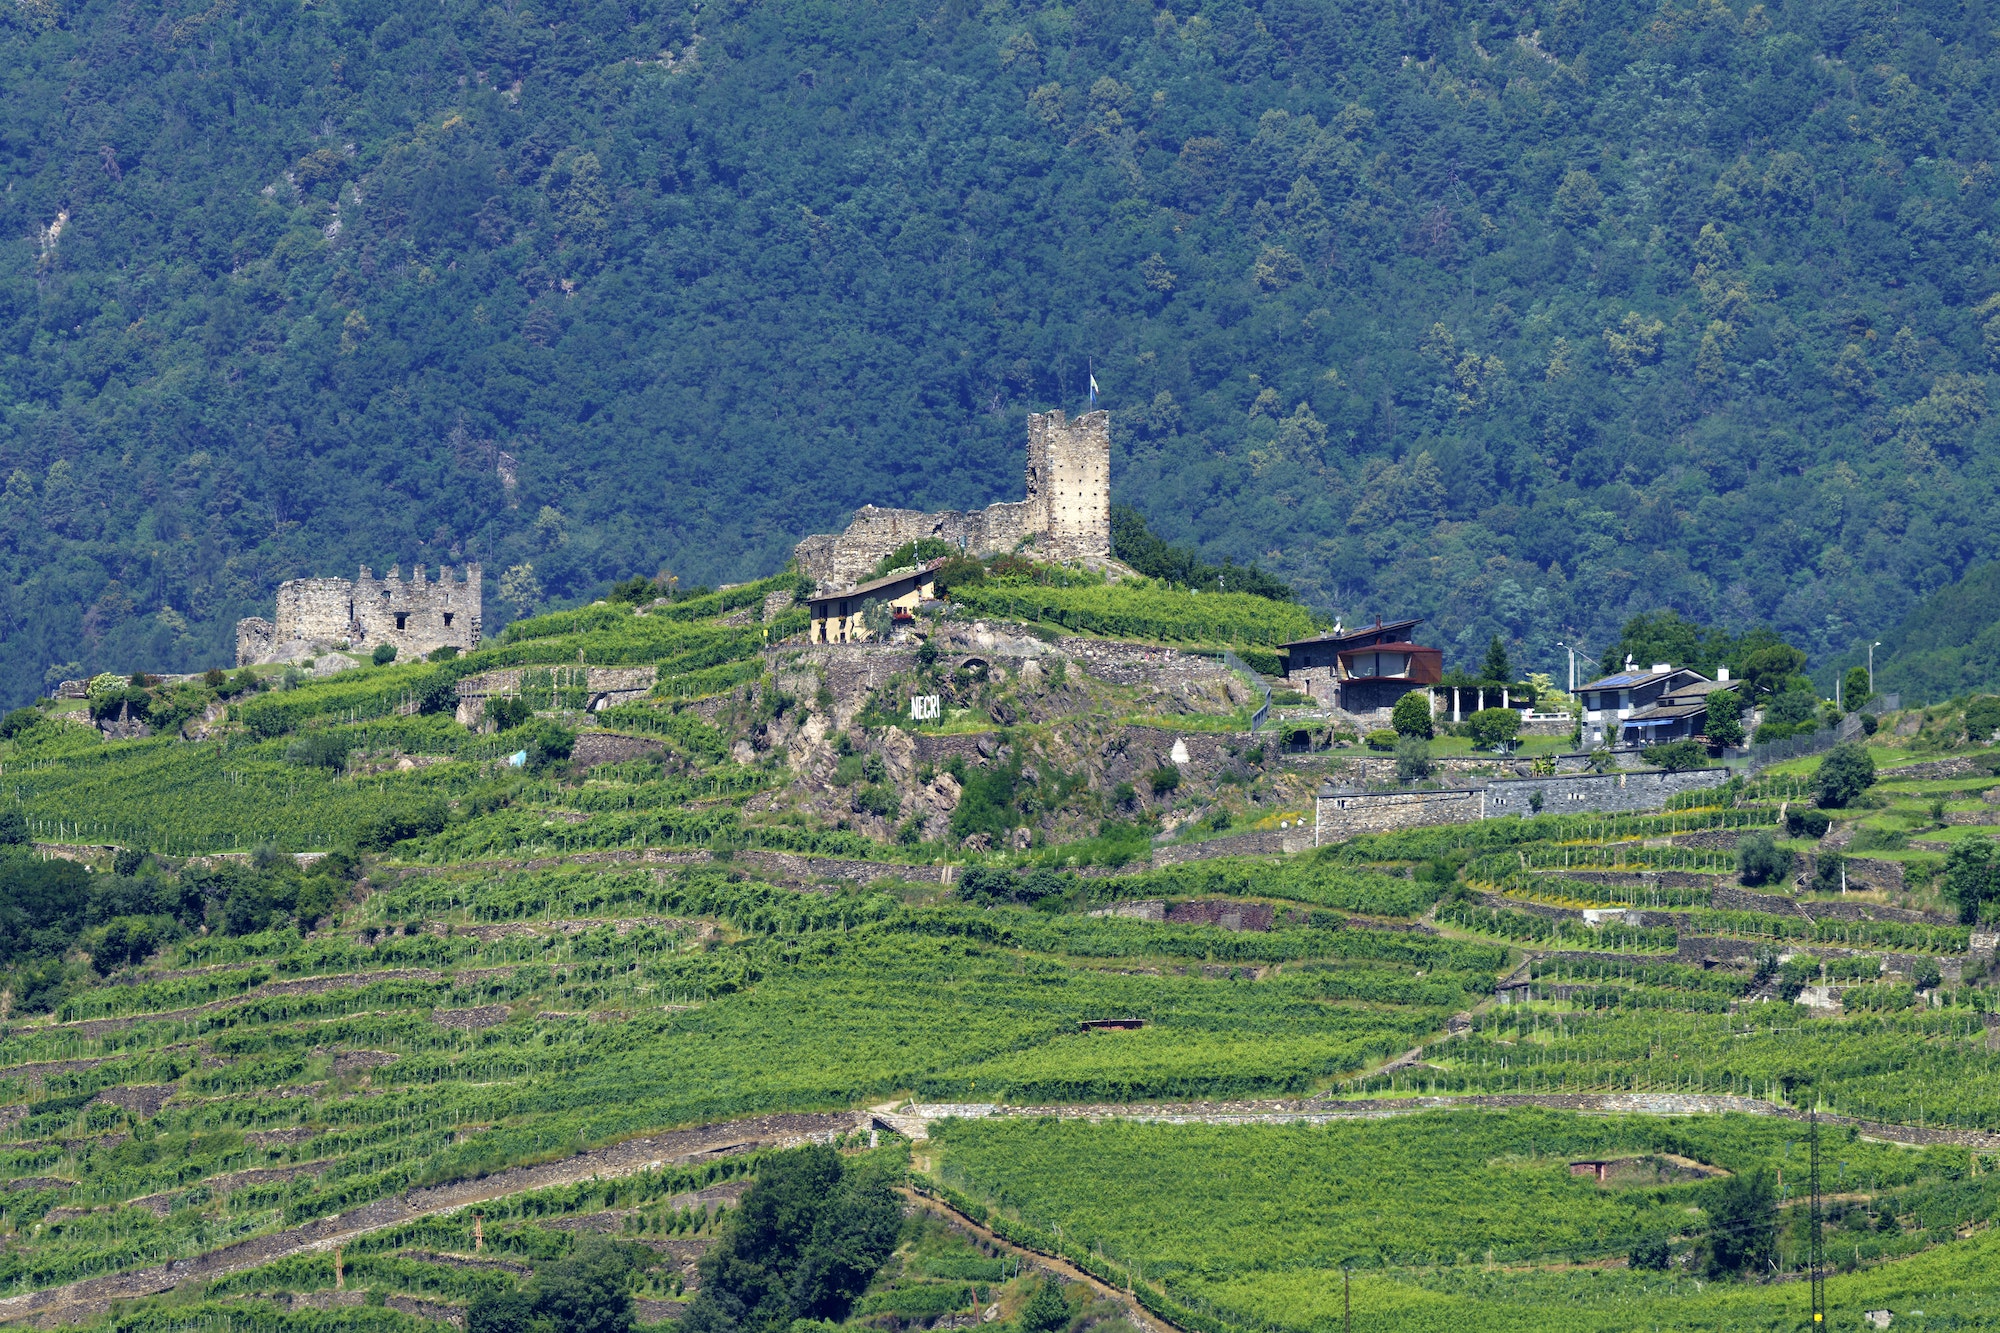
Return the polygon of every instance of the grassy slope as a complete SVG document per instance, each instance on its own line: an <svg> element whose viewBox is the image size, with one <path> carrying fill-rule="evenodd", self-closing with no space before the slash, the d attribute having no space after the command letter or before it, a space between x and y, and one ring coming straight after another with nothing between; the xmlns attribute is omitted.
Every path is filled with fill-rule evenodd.
<svg viewBox="0 0 2000 1333"><path fill-rule="evenodd" d="M1962 950L1962 929L1881 921L1812 928L1796 912L1701 915L1729 857L1649 839L1770 824L1804 779L1781 772L1713 807L1621 820L1546 818L1388 835L1288 861L1225 860L1079 882L1048 911L960 906L934 886L800 895L721 861L656 872L611 865L516 871L464 867L469 857L650 845L728 849L743 840L739 803L783 774L718 760L731 731L690 731L688 713L661 734L681 772L637 762L575 781L505 778L513 807L470 816L510 738L474 738L438 716L342 723L362 748L445 757L433 767L336 779L284 759L292 738L99 743L46 725L7 746L7 781L37 820L62 819L86 842L136 825L243 846L265 837L334 839L357 818L433 797L465 801L460 822L388 859L430 862L431 874L376 877L374 893L320 932L192 937L114 984L73 993L54 1022L10 1020L0 1032L0 1107L22 1108L0 1137L0 1178L35 1183L0 1194L0 1293L191 1254L366 1203L418 1183L493 1170L643 1130L775 1109L847 1106L893 1096L1026 1102L1463 1091L1684 1088L1764 1096L1782 1077L1818 1076L1838 1109L1890 1119L2000 1127L2000 1068L1986 1047L1985 988L1945 987L1943 1008L1915 1009L1898 975L1852 982L1887 1007L1822 1018L1777 1003L1740 1020L1723 1012L1756 978L1658 963L1675 938L1575 927L1545 938L1528 912L1439 916L1440 939L1394 930L1431 910L1446 884L1409 873L1439 863L1467 886L1531 902L1630 904L1630 892L1578 873L1679 870L1691 926L1790 948ZM1324 1322L1340 1258L1377 1256L1356 1284L1357 1309L1386 1327L1642 1327L1668 1309L1675 1327L1761 1328L1798 1288L1744 1289L1547 1265L1619 1257L1635 1235L1677 1222L1698 1232L1699 1185L1603 1195L1568 1178L1562 1160L1607 1146L1672 1149L1732 1167L1785 1161L1782 1123L1614 1121L1514 1114L1298 1130L987 1123L949 1132L942 1158L949 1180L1177 1277L1177 1294L1286 1328ZM1838 1300L1898 1291L1932 1313L1975 1309L1951 1293L1997 1270L1988 1241L1959 1242L1924 1209L1983 1219L1996 1203L1956 1149L1913 1153L1853 1143L1839 1157L1893 1187L1914 1223L1852 1236L1856 1258L1879 1265L1835 1286ZM1308 915L1265 935L1084 916L1109 900L1148 897L1261 899ZM1584 984L1588 994L1478 1015L1458 1041L1436 1040L1451 1013L1476 1007L1523 943L1557 950L1537 976ZM422 1259L416 1235L385 1238L365 1280L379 1289L463 1302L473 1287ZM1938 794L1969 810L1992 778L1885 781L1864 825L1904 823ZM596 617L517 630L506 652L573 661L571 632L628 645L654 631ZM304 719L367 691L359 676L260 699ZM179 1091L153 1118L92 1098L107 1087L161 1084ZM807 821L782 834L800 848L865 853L877 845ZM286 1320L390 1327L408 1316L358 1308ZM1139 1033L1083 1038L1077 1020L1114 1014L1148 1018ZM231 1282L235 1291L330 1285L318 1270ZM1882 763L1934 757L1932 740L1883 740ZM1417 1042L1427 1064L1388 1076L1368 1071ZM522 1232L521 1247L563 1253L566 1232ZM1936 890L1917 875L1898 903L1937 908ZM1632 951L1616 966L1560 960L1611 946ZM234 1171L307 1166L291 1180L245 1180ZM1920 868L1940 859L1922 848L1885 852ZM492 1024L471 1027L453 1012L484 1005ZM166 1191L167 1212L128 1205ZM1488 1270L1486 1250L1525 1269Z"/></svg>

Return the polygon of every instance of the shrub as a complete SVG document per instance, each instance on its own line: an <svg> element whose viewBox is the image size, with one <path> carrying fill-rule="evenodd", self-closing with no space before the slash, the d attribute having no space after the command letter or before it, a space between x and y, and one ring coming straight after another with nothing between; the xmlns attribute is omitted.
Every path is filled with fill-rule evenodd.
<svg viewBox="0 0 2000 1333"><path fill-rule="evenodd" d="M1816 856L1811 887L1815 892L1838 892L1844 887L1844 859L1839 852L1826 852Z"/></svg>
<svg viewBox="0 0 2000 1333"><path fill-rule="evenodd" d="M1693 740L1683 740L1650 746L1645 752L1646 759L1659 768L1671 772L1686 771L1706 766L1708 757L1705 747Z"/></svg>
<svg viewBox="0 0 2000 1333"><path fill-rule="evenodd" d="M407 839L433 835L443 830L447 822L447 809L442 800L432 800L411 806L384 812L363 821L356 830L356 844L363 851L386 851L396 843Z"/></svg>
<svg viewBox="0 0 2000 1333"><path fill-rule="evenodd" d="M371 660L375 666L384 666L390 664L396 659L397 649L394 644L384 643L376 646L371 655Z"/></svg>
<svg viewBox="0 0 2000 1333"><path fill-rule="evenodd" d="M1706 1210L1711 1231L1704 1245L1707 1272L1713 1277L1758 1271L1774 1250L1778 1211L1775 1193L1768 1170L1761 1167L1726 1178L1717 1188Z"/></svg>
<svg viewBox="0 0 2000 1333"><path fill-rule="evenodd" d="M1974 697L1966 706L1964 716L1966 733L1969 740L1978 744L1988 744L2000 726L2000 697L1983 695Z"/></svg>
<svg viewBox="0 0 2000 1333"><path fill-rule="evenodd" d="M936 591L941 595L946 595L954 589L971 587L985 582L987 577L986 567L979 560L963 555L958 555L949 559L934 572L933 581Z"/></svg>
<svg viewBox="0 0 2000 1333"><path fill-rule="evenodd" d="M1669 1238L1661 1236L1642 1238L1630 1249L1629 1268L1636 1270L1663 1271L1669 1266L1671 1255Z"/></svg>
<svg viewBox="0 0 2000 1333"><path fill-rule="evenodd" d="M1476 711L1467 721L1471 737L1478 746L1503 750L1510 747L1518 735L1521 715L1513 709L1496 707Z"/></svg>
<svg viewBox="0 0 2000 1333"><path fill-rule="evenodd" d="M860 787L855 794L852 802L854 810L886 818L895 815L900 810L900 799L895 789L887 784L873 783Z"/></svg>
<svg viewBox="0 0 2000 1333"><path fill-rule="evenodd" d="M1393 729L1379 729L1367 733L1366 742L1370 749L1383 752L1389 752L1395 750L1399 737Z"/></svg>
<svg viewBox="0 0 2000 1333"><path fill-rule="evenodd" d="M1823 807L1840 808L1849 804L1876 781L1874 760L1860 744L1849 742L1834 747L1821 762L1816 777L1818 804Z"/></svg>
<svg viewBox="0 0 2000 1333"><path fill-rule="evenodd" d="M299 736L286 747L285 758L287 762L301 766L331 769L335 771L343 770L351 747L346 737L323 731L309 733Z"/></svg>
<svg viewBox="0 0 2000 1333"><path fill-rule="evenodd" d="M1031 905L1064 896L1074 884L1071 878L1055 870L1041 867L1018 875L1003 869L971 865L960 876L955 892L961 900L981 904L1006 903Z"/></svg>
<svg viewBox="0 0 2000 1333"><path fill-rule="evenodd" d="M1760 830L1743 837L1738 843L1738 868L1742 883L1755 886L1782 881L1791 872L1793 857L1790 851L1777 846L1769 833Z"/></svg>
<svg viewBox="0 0 2000 1333"><path fill-rule="evenodd" d="M34 726L41 720L41 713L33 707L24 707L10 711L0 718L0 739L13 739Z"/></svg>
<svg viewBox="0 0 2000 1333"><path fill-rule="evenodd" d="M1044 1279L1021 1311L1017 1321L1021 1333L1056 1333L1069 1327L1071 1314L1060 1280Z"/></svg>
<svg viewBox="0 0 2000 1333"><path fill-rule="evenodd" d="M1831 818L1822 811L1810 809L1788 809L1786 813L1786 829L1791 836L1817 839L1824 836L1831 825Z"/></svg>
<svg viewBox="0 0 2000 1333"><path fill-rule="evenodd" d="M1397 777L1404 782L1415 781L1430 776L1433 767L1428 742L1414 735L1405 735L1395 747Z"/></svg>
<svg viewBox="0 0 2000 1333"><path fill-rule="evenodd" d="M517 697L495 697L487 699L482 712L483 720L494 727L495 731L507 731L524 724L533 717L532 709L525 701Z"/></svg>
<svg viewBox="0 0 2000 1333"><path fill-rule="evenodd" d="M1399 735L1427 740L1434 736L1433 717L1428 691L1414 690L1399 698L1392 711L1392 727Z"/></svg>
<svg viewBox="0 0 2000 1333"><path fill-rule="evenodd" d="M1181 770L1174 764L1169 762L1151 771L1148 776L1148 781L1155 796L1163 796L1174 791L1180 786L1182 778Z"/></svg>
<svg viewBox="0 0 2000 1333"><path fill-rule="evenodd" d="M433 663L449 662L456 659L460 654L460 649L453 645L445 645L434 649L429 653L426 660Z"/></svg>
<svg viewBox="0 0 2000 1333"><path fill-rule="evenodd" d="M1989 904L2000 902L2000 848L1990 838L1974 837L1959 842L1951 850L1946 861L1944 893L1957 905L1961 922L1969 924L1981 921Z"/></svg>

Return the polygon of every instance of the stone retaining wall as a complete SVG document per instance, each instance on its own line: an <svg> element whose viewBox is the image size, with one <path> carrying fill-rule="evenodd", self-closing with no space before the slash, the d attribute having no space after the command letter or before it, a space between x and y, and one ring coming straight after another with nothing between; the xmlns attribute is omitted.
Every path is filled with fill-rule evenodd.
<svg viewBox="0 0 2000 1333"><path fill-rule="evenodd" d="M1483 794L1479 789L1461 788L1374 793L1333 790L1322 792L1315 806L1315 841L1322 845L1364 834L1441 824L1472 822L1483 817Z"/></svg>
<svg viewBox="0 0 2000 1333"><path fill-rule="evenodd" d="M1300 827L1288 830L1268 829L1211 839L1196 843L1158 846L1152 850L1152 865L1162 867L1227 856L1290 854L1310 849L1314 844L1313 833L1301 823Z"/></svg>
<svg viewBox="0 0 2000 1333"><path fill-rule="evenodd" d="M954 877L953 867L936 865L920 866L809 856L762 849L751 849L735 852L734 861L777 879L794 883L807 883L818 880L834 879L864 885L885 878L921 883L950 883Z"/></svg>

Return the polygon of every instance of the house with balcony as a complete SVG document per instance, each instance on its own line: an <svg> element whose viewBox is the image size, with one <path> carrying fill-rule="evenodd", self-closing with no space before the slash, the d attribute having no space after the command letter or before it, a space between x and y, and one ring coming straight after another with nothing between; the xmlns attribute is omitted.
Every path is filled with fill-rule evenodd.
<svg viewBox="0 0 2000 1333"><path fill-rule="evenodd" d="M1321 703L1352 713L1367 713L1390 709L1408 691L1436 686L1443 680L1442 650L1416 644L1411 636L1419 618L1384 624L1378 619L1375 625L1352 631L1339 631L1280 645L1287 656L1287 682L1294 688Z"/></svg>
<svg viewBox="0 0 2000 1333"><path fill-rule="evenodd" d="M1577 691L1582 708L1583 747L1636 746L1705 737L1708 693L1732 687L1727 668L1721 668L1713 681L1690 669L1657 663L1643 670L1629 663L1625 670L1585 683Z"/></svg>
<svg viewBox="0 0 2000 1333"><path fill-rule="evenodd" d="M909 623L920 603L935 597L935 569L944 562L938 559L921 566L904 569L844 590L819 594L808 599L811 643L852 643L866 641L873 636L865 621L869 604L880 604L893 625Z"/></svg>

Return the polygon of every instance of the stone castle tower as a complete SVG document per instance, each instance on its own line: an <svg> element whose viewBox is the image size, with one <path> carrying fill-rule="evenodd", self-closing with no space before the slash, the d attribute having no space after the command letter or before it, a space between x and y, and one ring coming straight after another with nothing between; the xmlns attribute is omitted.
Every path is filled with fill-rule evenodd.
<svg viewBox="0 0 2000 1333"><path fill-rule="evenodd" d="M361 566L358 579L312 578L291 580L279 585L276 596L276 624L254 616L237 622L237 665L282 661L314 655L344 644L363 651L387 642L397 647L399 659L422 656L442 646L468 651L478 646L482 625L480 564L467 563L461 581L451 580L449 567L440 567L438 580L428 581L420 564L407 581L393 565L386 578L376 579L367 566Z"/></svg>
<svg viewBox="0 0 2000 1333"><path fill-rule="evenodd" d="M1047 558L1078 561L1110 555L1109 479L1110 454L1109 413L1099 410L1070 420L1060 410L1030 415L1025 500L1000 502L978 511L925 512L864 505L843 533L807 536L794 550L800 566L823 590L851 586L868 574L882 558L910 541L934 537L981 556L1013 551L1032 541L1032 552Z"/></svg>
<svg viewBox="0 0 2000 1333"><path fill-rule="evenodd" d="M1031 508L1039 503L1046 511L1045 535L1038 549L1067 560L1110 554L1109 483L1110 444L1108 411L1095 411L1068 423L1061 411L1030 415L1027 473L1027 501Z"/></svg>

